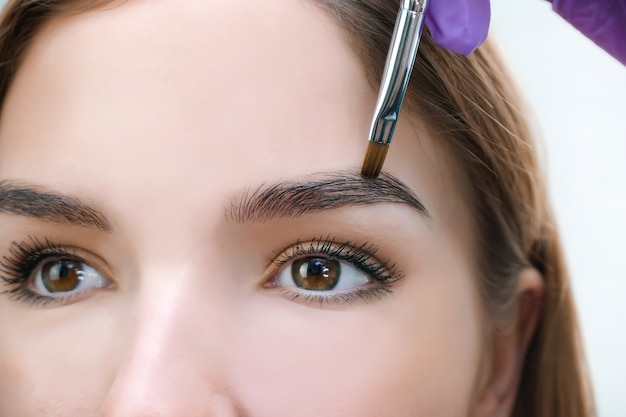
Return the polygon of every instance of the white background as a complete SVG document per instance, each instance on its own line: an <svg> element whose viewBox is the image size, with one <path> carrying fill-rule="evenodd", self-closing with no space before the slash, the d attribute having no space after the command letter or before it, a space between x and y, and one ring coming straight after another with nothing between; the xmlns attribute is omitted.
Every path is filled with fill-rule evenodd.
<svg viewBox="0 0 626 417"><path fill-rule="evenodd" d="M599 417L626 417L626 106L626 68L579 33L552 11L549 2L538 0L492 0L493 17L491 35L498 43L523 94L531 106L545 142L550 190L564 242L570 269L595 391Z"/></svg>

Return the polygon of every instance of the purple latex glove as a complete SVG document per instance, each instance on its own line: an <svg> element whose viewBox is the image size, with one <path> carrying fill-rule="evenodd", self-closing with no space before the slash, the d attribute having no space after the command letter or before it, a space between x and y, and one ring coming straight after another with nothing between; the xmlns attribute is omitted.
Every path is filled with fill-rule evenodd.
<svg viewBox="0 0 626 417"><path fill-rule="evenodd" d="M619 60L622 64L626 65L626 0L551 0L553 9L566 20L602 48ZM439 0L430 0L434 2Z"/></svg>
<svg viewBox="0 0 626 417"><path fill-rule="evenodd" d="M490 0L429 0L426 11L425 22L435 42L441 46L453 52L468 55L484 42L488 33L491 13Z"/></svg>

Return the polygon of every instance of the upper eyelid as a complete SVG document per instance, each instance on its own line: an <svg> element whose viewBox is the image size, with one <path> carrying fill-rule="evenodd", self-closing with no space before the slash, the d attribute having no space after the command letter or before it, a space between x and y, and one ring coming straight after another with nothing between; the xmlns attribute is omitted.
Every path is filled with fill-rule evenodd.
<svg viewBox="0 0 626 417"><path fill-rule="evenodd" d="M338 243L332 239L328 240L320 239L310 239L312 240L298 241L294 244L290 245L275 253L272 262L276 261L281 262L284 260L288 261L298 257L317 254L334 255L332 254L338 255L347 248L350 250L359 250L362 245L358 246L351 245L351 241L347 241ZM369 256L374 256L378 248L372 245L373 250L362 249ZM318 250L312 246L321 243L322 245ZM279 259L283 256L283 260ZM290 253L289 251L294 251Z"/></svg>
<svg viewBox="0 0 626 417"><path fill-rule="evenodd" d="M396 267L396 263L389 259L382 258L376 255L379 249L376 245L367 242L360 244L350 241L341 242L329 236L325 238L315 238L308 241L299 241L275 254L269 269L280 268L286 264L300 258L308 256L313 256L317 254L324 256L330 256L343 261L349 262L351 256L364 256L360 262L353 262L355 266L369 275L383 275L382 279L371 276L377 281L385 281L391 279L396 280L401 278L405 275ZM295 253L286 254L286 252L297 247L307 246L309 246ZM316 250L311 245L321 244L320 250ZM329 253L328 249L334 246L337 251ZM363 266L371 266L371 268L363 268ZM347 248L348 253L344 252ZM283 259L279 258L284 255Z"/></svg>
<svg viewBox="0 0 626 417"><path fill-rule="evenodd" d="M16 276L22 273L21 269L26 267L33 268L46 256L51 257L58 255L73 255L70 249L56 246L47 238L42 240L29 236L27 240L19 241L13 240L9 246L7 254L0 257L0 276L5 282L14 281L23 277ZM16 275L14 278L4 277L5 274L12 275Z"/></svg>
<svg viewBox="0 0 626 417"><path fill-rule="evenodd" d="M102 257L89 250L73 245L68 245L58 244L52 239L47 237L39 239L29 235L30 242L14 240L9 247L10 255L4 255L0 256L0 279L6 282L17 280L5 276L6 274L13 275L17 275L17 270L24 261L23 256L26 253L18 254L14 251L21 250L25 249L29 251L29 256L34 256L38 258L36 262L31 258L31 269L36 268L40 263L49 258L74 258L96 269L101 273L109 280L117 284L114 271L108 262ZM19 280L20 277L14 277Z"/></svg>

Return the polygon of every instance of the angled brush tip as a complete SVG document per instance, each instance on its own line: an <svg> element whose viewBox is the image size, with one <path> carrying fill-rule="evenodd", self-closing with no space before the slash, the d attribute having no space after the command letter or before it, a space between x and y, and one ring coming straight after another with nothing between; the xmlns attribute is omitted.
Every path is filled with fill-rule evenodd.
<svg viewBox="0 0 626 417"><path fill-rule="evenodd" d="M377 178L380 173L388 151L389 145L379 143L370 141L366 153L361 171L361 175L366 178Z"/></svg>

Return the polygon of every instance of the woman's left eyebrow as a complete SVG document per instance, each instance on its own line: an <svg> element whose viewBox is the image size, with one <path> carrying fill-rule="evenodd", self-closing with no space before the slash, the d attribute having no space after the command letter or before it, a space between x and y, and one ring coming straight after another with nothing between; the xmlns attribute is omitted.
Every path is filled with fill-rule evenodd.
<svg viewBox="0 0 626 417"><path fill-rule="evenodd" d="M59 194L31 185L4 180L0 182L0 213L4 213L33 218L43 221L85 227L95 228L105 232L113 231L111 224L102 212L75 197Z"/></svg>
<svg viewBox="0 0 626 417"><path fill-rule="evenodd" d="M335 171L337 172L322 173L297 179L277 182L269 185L264 184L254 190L249 190L233 198L225 211L226 220L236 223L262 223L279 218L294 218L310 213L347 207L362 206L387 203L408 205L424 217L431 218L430 213L415 193L405 184L393 175L384 172L377 178L371 179L365 178L355 171Z"/></svg>

